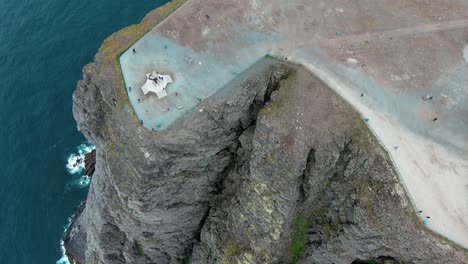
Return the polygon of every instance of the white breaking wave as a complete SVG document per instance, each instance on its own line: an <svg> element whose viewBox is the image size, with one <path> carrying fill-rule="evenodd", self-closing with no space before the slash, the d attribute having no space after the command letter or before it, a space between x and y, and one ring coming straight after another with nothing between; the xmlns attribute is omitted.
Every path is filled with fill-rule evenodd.
<svg viewBox="0 0 468 264"><path fill-rule="evenodd" d="M77 148L77 152L72 154L68 157L66 167L70 174L75 175L83 172L85 165L84 161L85 159L85 155L95 149L95 146L88 144L80 144ZM75 180L71 185L73 186L86 187L91 183L91 177L85 175L81 175L79 179Z"/></svg>
<svg viewBox="0 0 468 264"><path fill-rule="evenodd" d="M80 173L84 168L85 166L84 161L85 155L95 149L95 146L88 144L82 144L77 147L77 153L73 153L68 157L66 167L69 172L69 173L74 174Z"/></svg>
<svg viewBox="0 0 468 264"><path fill-rule="evenodd" d="M89 185L91 181L91 177L84 175L83 175L78 182L79 185L84 187Z"/></svg>
<svg viewBox="0 0 468 264"><path fill-rule="evenodd" d="M56 264L71 264L66 254L66 251L64 245L64 240L62 239L60 240L61 254L62 252L61 257L57 262L56 260ZM72 217L68 218L67 225L64 230L64 234L66 233L72 222Z"/></svg>
<svg viewBox="0 0 468 264"><path fill-rule="evenodd" d="M80 173L82 174L79 179L73 181L71 184L67 185L67 189L71 187L77 185L81 187L85 187L89 185L91 181L91 177L87 176L82 173L85 167L84 159L85 161L85 155L89 153L95 149L95 146L90 144L80 144L77 148L77 152L70 154L68 158L67 157L67 162L66 167L69 173L73 175ZM67 256L66 257L66 252L63 238L60 241L61 254L61 258L55 262L57 264L71 264ZM72 222L72 218L75 216L71 216L73 217L68 218L67 224L64 230L64 236Z"/></svg>
<svg viewBox="0 0 468 264"><path fill-rule="evenodd" d="M63 238L60 242L61 249L62 253L62 257L55 263L58 264L72 264L69 261L68 257L66 256L64 244Z"/></svg>

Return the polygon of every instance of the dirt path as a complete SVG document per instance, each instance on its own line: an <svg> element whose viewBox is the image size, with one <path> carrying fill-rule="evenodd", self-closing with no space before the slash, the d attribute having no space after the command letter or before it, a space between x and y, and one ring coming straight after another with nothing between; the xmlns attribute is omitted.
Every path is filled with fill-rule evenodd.
<svg viewBox="0 0 468 264"><path fill-rule="evenodd" d="M434 23L424 24L412 27L402 28L390 30L370 32L362 34L349 35L345 36L337 37L321 40L313 40L309 41L301 42L297 44L299 47L303 46L307 46L315 44L334 44L346 42L360 42L384 39L389 39L394 37L398 37L417 34L421 34L434 32L468 28L468 19L464 19L460 20L456 20L439 23Z"/></svg>

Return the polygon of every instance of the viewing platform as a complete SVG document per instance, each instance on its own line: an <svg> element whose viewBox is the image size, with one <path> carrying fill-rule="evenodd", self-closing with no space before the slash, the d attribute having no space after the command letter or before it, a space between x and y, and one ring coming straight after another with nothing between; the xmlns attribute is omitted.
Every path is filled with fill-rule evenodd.
<svg viewBox="0 0 468 264"><path fill-rule="evenodd" d="M146 82L141 88L145 96L149 96L150 91L151 92L157 95L158 99L161 99L167 96L167 94L166 89L168 84L173 82L171 77L169 76L171 75L161 75L154 71L154 72L146 74L147 78Z"/></svg>

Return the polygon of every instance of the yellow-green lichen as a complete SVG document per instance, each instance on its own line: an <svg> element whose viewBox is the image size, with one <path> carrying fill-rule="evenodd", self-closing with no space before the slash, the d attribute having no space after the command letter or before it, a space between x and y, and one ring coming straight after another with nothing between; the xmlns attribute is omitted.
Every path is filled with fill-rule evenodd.
<svg viewBox="0 0 468 264"><path fill-rule="evenodd" d="M232 240L228 240L225 244L223 253L222 262L223 264L227 264L232 263L235 257L240 255L245 249L246 247Z"/></svg>
<svg viewBox="0 0 468 264"><path fill-rule="evenodd" d="M158 237L153 235L154 236L152 236L146 240L147 242L151 244L156 244L154 243L159 242L159 238Z"/></svg>
<svg viewBox="0 0 468 264"><path fill-rule="evenodd" d="M271 152L267 155L265 156L267 157L265 157L267 161L271 162L275 160L276 159L276 155L275 152Z"/></svg>
<svg viewBox="0 0 468 264"><path fill-rule="evenodd" d="M281 228L284 222L281 217L276 217L274 212L275 206L273 199L273 195L270 188L264 183L258 183L253 185L254 190L260 199L255 203L251 202L251 210L255 210L257 212L264 212L263 217L263 222L268 224L268 235L274 240L279 240L281 233ZM269 243L272 241L265 240L265 242ZM256 201L253 198L252 201Z"/></svg>
<svg viewBox="0 0 468 264"><path fill-rule="evenodd" d="M255 263L254 261L254 257L252 253L248 252L243 252L239 258L240 259L236 262L239 264L251 264Z"/></svg>
<svg viewBox="0 0 468 264"><path fill-rule="evenodd" d="M280 81L279 89L275 92L277 93L275 100L268 104L264 109L265 113L274 113L276 117L279 117L281 110L287 101L288 96L289 97L293 81L295 79L296 73L294 70L286 79Z"/></svg>

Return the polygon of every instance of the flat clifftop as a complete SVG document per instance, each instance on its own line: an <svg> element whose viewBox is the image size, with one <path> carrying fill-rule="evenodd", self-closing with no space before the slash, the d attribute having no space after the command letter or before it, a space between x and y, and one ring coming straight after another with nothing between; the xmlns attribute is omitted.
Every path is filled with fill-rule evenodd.
<svg viewBox="0 0 468 264"><path fill-rule="evenodd" d="M463 117L468 115L468 95L466 87L468 80L468 69L464 54L468 46L468 2L462 0L450 1L410 1L405 0L368 2L364 1L276 0L201 1L189 0L173 14L153 28L119 57L126 86L134 88L127 94L139 121L148 129L166 129L199 104L196 98L204 100L264 56L270 54L303 65L347 101L368 120L368 125L387 149L416 208L424 212L420 221L430 215L427 227L464 246L468 247L468 201L467 197L468 173L468 124ZM139 89L145 81L145 74L154 70L171 73L176 81L168 87L169 97L160 100L142 94ZM432 100L422 100L427 96L432 96Z"/></svg>
<svg viewBox="0 0 468 264"><path fill-rule="evenodd" d="M467 252L422 227L387 152L371 132L358 112L308 69L296 64L266 56L235 75L231 81L163 131L153 132L141 126L128 98L117 60L121 53L184 1L176 1L149 14L142 23L115 33L103 44L93 63L86 66L73 98L73 113L83 134L96 145L96 162L94 176L86 202L70 229L65 242L68 255L77 263L359 263L367 261L383 263L467 263Z"/></svg>

